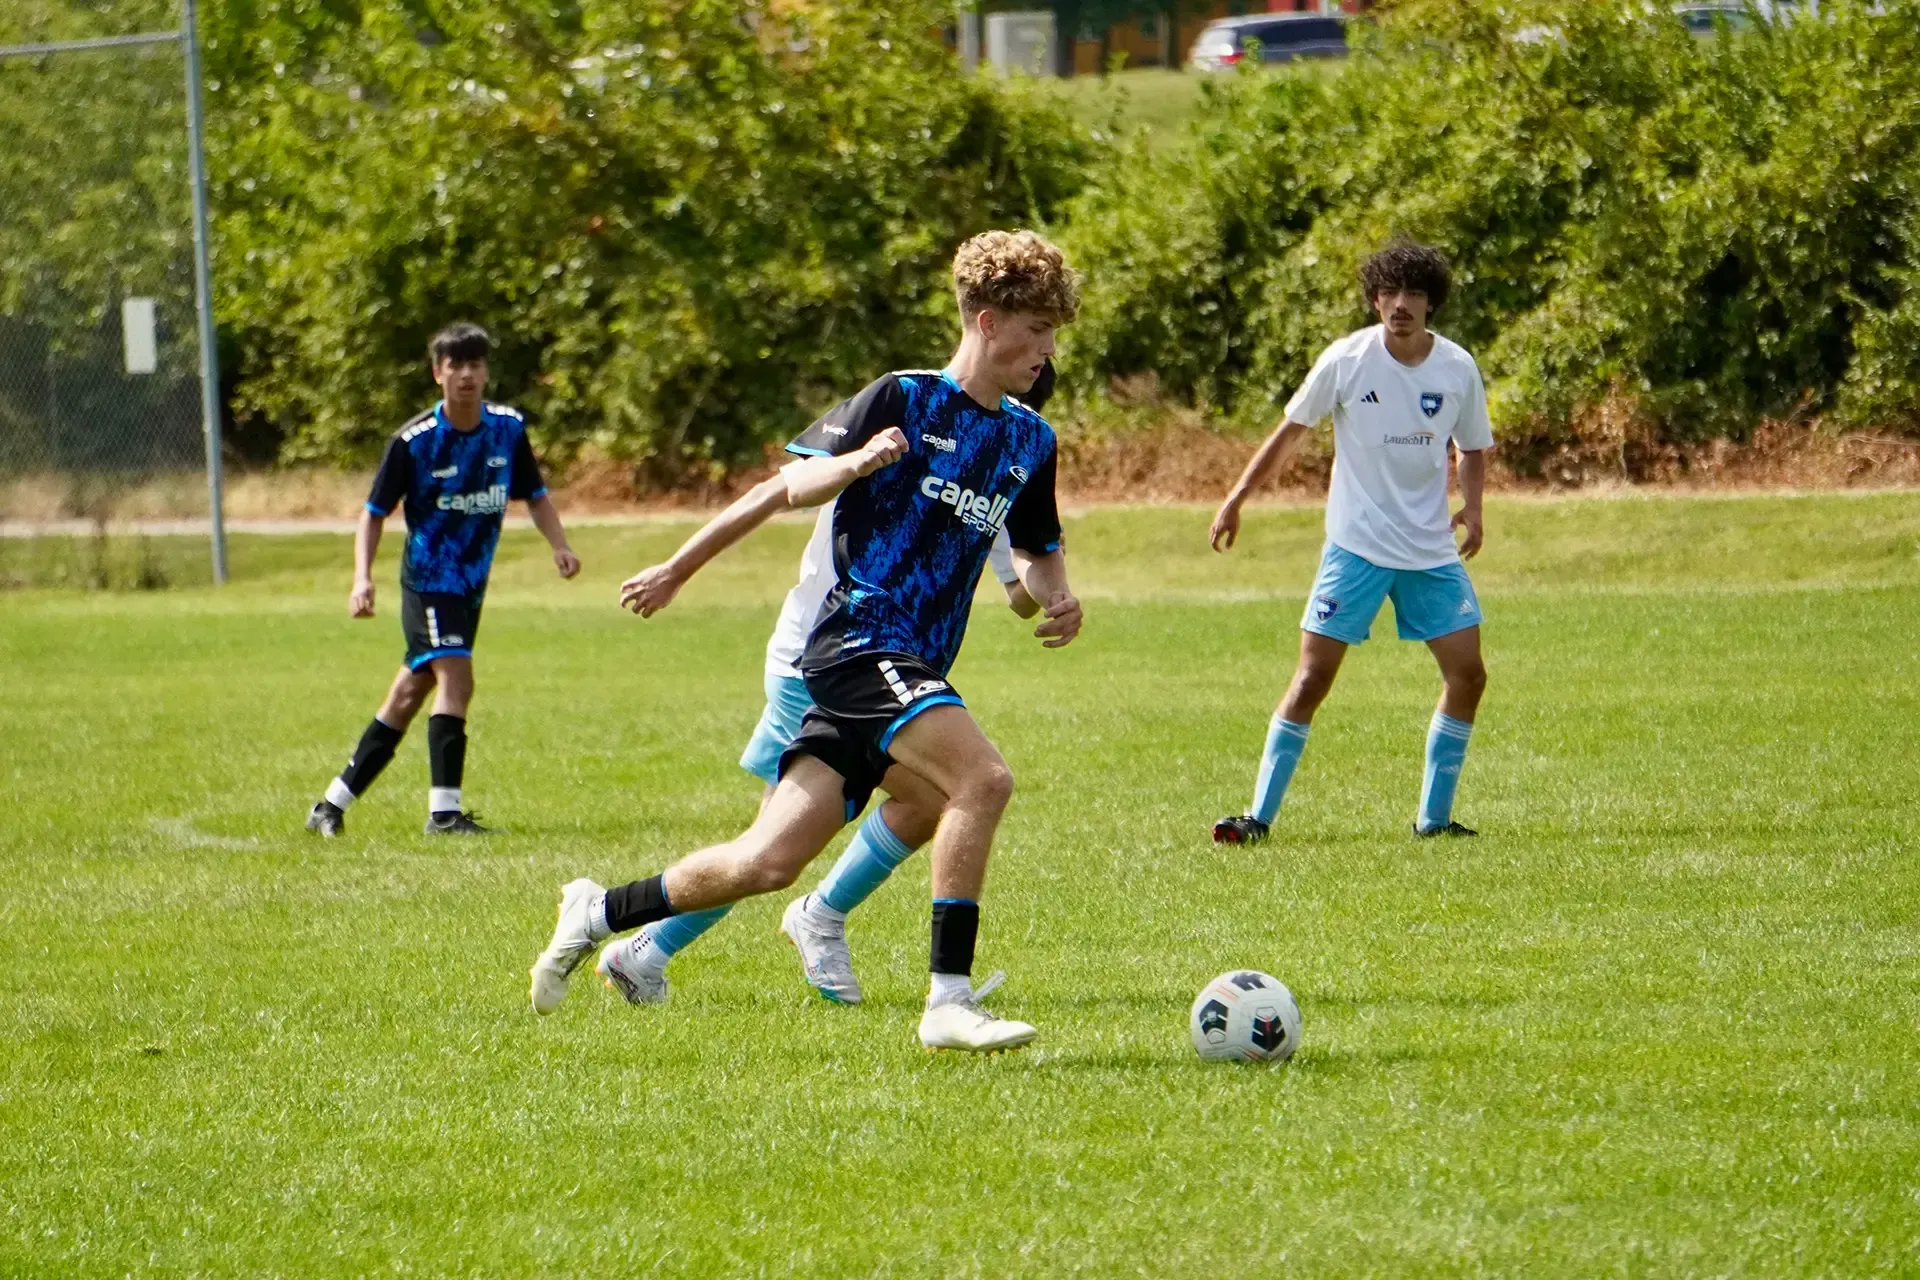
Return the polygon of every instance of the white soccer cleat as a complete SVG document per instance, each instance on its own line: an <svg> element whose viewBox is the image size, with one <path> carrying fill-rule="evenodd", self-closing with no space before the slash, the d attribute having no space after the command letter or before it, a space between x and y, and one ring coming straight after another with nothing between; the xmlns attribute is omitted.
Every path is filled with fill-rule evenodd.
<svg viewBox="0 0 1920 1280"><path fill-rule="evenodd" d="M1023 1047L1037 1036L1036 1028L1023 1022L1003 1019L980 1006L979 1001L1002 983L1005 973L997 970L983 985L964 996L927 1009L923 1015L919 1029L920 1042L930 1051L947 1049L991 1053Z"/></svg>
<svg viewBox="0 0 1920 1280"><path fill-rule="evenodd" d="M573 880L563 887L556 925L551 942L535 961L530 971L531 983L530 996L533 1009L542 1016L551 1012L565 999L568 978L594 947L590 917L593 900L604 891L601 886L589 879Z"/></svg>
<svg viewBox="0 0 1920 1280"><path fill-rule="evenodd" d="M850 952L842 928L822 923L806 909L811 895L805 895L786 907L779 929L795 947L802 959L806 981L824 998L840 1004L859 1004L863 998L862 990L852 970Z"/></svg>
<svg viewBox="0 0 1920 1280"><path fill-rule="evenodd" d="M650 939L655 926L650 925L628 938L612 941L601 949L595 970L609 988L616 990L631 1004L664 1004L669 998L669 984L663 973L656 973L639 962L639 955Z"/></svg>

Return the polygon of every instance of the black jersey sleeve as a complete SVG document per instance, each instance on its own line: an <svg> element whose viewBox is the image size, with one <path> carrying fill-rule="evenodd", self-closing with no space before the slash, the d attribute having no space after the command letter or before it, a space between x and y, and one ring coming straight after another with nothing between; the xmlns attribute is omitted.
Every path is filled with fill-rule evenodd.
<svg viewBox="0 0 1920 1280"><path fill-rule="evenodd" d="M890 374L873 382L856 395L836 405L787 446L788 452L804 456L840 456L861 448L885 428L902 426L907 408L907 400L897 378Z"/></svg>
<svg viewBox="0 0 1920 1280"><path fill-rule="evenodd" d="M1058 513L1056 493L1057 450L1051 452L1016 496L1006 518L1006 527L1011 545L1015 548L1033 555L1044 555L1059 549L1062 542L1062 529Z"/></svg>
<svg viewBox="0 0 1920 1280"><path fill-rule="evenodd" d="M523 430L516 441L511 464L511 478L508 497L513 500L532 501L544 496L547 491L538 461L533 452L528 438Z"/></svg>
<svg viewBox="0 0 1920 1280"><path fill-rule="evenodd" d="M366 506L367 511L381 517L388 516L403 502L412 489L415 471L412 453L406 441L397 435L391 439L376 476Z"/></svg>

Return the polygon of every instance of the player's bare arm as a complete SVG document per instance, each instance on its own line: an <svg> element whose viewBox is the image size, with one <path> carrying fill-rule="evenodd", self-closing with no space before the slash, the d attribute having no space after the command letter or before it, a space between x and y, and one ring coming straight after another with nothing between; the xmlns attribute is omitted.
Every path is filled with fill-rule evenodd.
<svg viewBox="0 0 1920 1280"><path fill-rule="evenodd" d="M372 618L375 607L375 585L373 579L373 566L384 527L384 518L363 509L356 531L354 558L354 579L349 601L350 616L354 618Z"/></svg>
<svg viewBox="0 0 1920 1280"><path fill-rule="evenodd" d="M645 618L668 606L685 583L702 567L787 506L787 484L781 475L763 480L687 539L667 561L651 566L621 583L620 605Z"/></svg>
<svg viewBox="0 0 1920 1280"><path fill-rule="evenodd" d="M571 579L580 571L580 561L568 543L559 514L550 497L544 494L528 503L529 514L535 526L549 544L556 569L563 579Z"/></svg>
<svg viewBox="0 0 1920 1280"><path fill-rule="evenodd" d="M1046 618L1033 633L1049 648L1064 647L1077 637L1083 622L1082 607L1068 586L1064 550L1060 549L1037 556L1015 547L1013 551L1014 564L1026 593L1035 601L1045 601L1044 611Z"/></svg>
<svg viewBox="0 0 1920 1280"><path fill-rule="evenodd" d="M1482 504L1487 464L1488 450L1458 450L1457 468L1463 505L1451 518L1451 527L1466 531L1458 552L1464 561L1473 558L1482 547L1484 539Z"/></svg>
<svg viewBox="0 0 1920 1280"><path fill-rule="evenodd" d="M1009 607L1021 619L1031 619L1041 612L1040 603L1030 595L1022 583L1017 581L1003 584Z"/></svg>
<svg viewBox="0 0 1920 1280"><path fill-rule="evenodd" d="M818 506L834 498L852 482L898 459L907 449L905 437L897 428L887 428L860 450L840 458L809 458L789 465L778 474L757 485L690 537L667 562L647 568L621 584L621 605L645 618L666 607L698 570L778 512L795 507Z"/></svg>
<svg viewBox="0 0 1920 1280"><path fill-rule="evenodd" d="M1248 498L1272 477L1299 448L1310 428L1305 424L1286 420L1270 435L1247 465L1217 512L1210 527L1210 542L1216 553L1232 548L1239 532L1241 509Z"/></svg>
<svg viewBox="0 0 1920 1280"><path fill-rule="evenodd" d="M874 435L862 448L841 456L809 458L783 468L780 474L786 486L788 504L795 508L815 507L832 500L855 481L897 461L908 451L908 441L898 427L888 427Z"/></svg>

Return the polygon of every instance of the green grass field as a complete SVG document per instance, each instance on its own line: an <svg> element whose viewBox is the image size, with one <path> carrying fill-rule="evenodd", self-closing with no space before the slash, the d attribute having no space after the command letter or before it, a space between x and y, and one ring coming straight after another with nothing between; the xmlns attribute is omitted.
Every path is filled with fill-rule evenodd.
<svg viewBox="0 0 1920 1280"><path fill-rule="evenodd" d="M1098 510L1070 521L1070 551L1089 616L1080 644L1048 653L984 595L955 680L1022 780L989 879L977 973L1010 972L995 1007L1042 1028L1033 1050L987 1060L922 1053L913 1037L927 953L925 857L914 859L852 921L867 1004L841 1009L812 998L775 926L785 896L751 902L675 963L673 1003L638 1011L589 981L549 1020L526 1008L526 966L545 941L561 880L631 878L745 823L757 789L732 763L760 708L760 652L807 529L778 524L645 624L613 608L613 585L685 535L685 522L579 530L583 580L558 583L530 532L509 534L482 630L467 795L506 834L482 843L423 838L423 732L328 845L298 827L369 715L400 654L392 586L374 623L348 622L345 537L237 538L227 591L0 594L0 983L0 1275L356 1275L1843 1275L1920 1273L1920 880L1915 776L1920 770L1920 494L1870 496L1496 502L1478 565L1492 681L1460 796L1478 842L1417 843L1407 835L1436 677L1384 618L1323 711L1275 840L1248 853L1208 845L1210 819L1243 806L1318 546L1318 510L1262 510L1230 558L1209 554L1202 510ZM1245 965L1278 973L1300 998L1306 1047L1280 1069L1201 1065L1187 1044L1186 1007L1206 978Z"/></svg>

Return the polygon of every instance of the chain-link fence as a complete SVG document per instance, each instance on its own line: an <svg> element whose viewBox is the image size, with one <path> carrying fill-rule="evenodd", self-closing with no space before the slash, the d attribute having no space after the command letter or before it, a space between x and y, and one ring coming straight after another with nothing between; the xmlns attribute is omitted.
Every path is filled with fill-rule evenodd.
<svg viewBox="0 0 1920 1280"><path fill-rule="evenodd" d="M193 211L183 44L168 33L113 42L55 42L22 48L7 20L0 20L0 148L0 585L147 586L204 582L211 576L209 536L150 538L136 532L143 517L204 518L208 511L194 276Z"/></svg>

